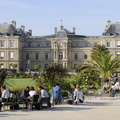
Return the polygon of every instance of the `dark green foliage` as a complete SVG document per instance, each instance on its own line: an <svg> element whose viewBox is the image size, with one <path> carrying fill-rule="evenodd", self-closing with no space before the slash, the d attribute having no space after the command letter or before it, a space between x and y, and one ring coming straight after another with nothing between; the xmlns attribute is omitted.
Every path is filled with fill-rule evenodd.
<svg viewBox="0 0 120 120"><path fill-rule="evenodd" d="M56 85L56 83L59 83L60 84L62 88L67 89L65 88L70 86L68 82L69 81L66 81L65 77L67 76L66 72L68 71L64 68L60 68L59 65L52 65L54 66L49 66L44 73L40 78L36 78L36 82L38 86L41 85L45 87L50 90L50 89Z"/></svg>
<svg viewBox="0 0 120 120"><path fill-rule="evenodd" d="M34 68L37 72L40 68L42 66L39 64L35 64L34 67Z"/></svg>
<svg viewBox="0 0 120 120"><path fill-rule="evenodd" d="M0 72L0 86L2 86L4 84L7 73L6 69L1 69Z"/></svg>
<svg viewBox="0 0 120 120"><path fill-rule="evenodd" d="M109 53L109 49L104 46L106 45L97 45L94 47L93 48L91 52L91 59L94 60L94 58L100 58L102 54L103 55L108 55Z"/></svg>

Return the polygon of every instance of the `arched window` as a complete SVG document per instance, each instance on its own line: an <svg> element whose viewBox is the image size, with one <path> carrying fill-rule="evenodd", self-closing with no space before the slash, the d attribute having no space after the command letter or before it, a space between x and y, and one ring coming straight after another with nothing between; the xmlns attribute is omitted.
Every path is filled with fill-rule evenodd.
<svg viewBox="0 0 120 120"><path fill-rule="evenodd" d="M78 65L76 64L74 64L74 69L77 69Z"/></svg>
<svg viewBox="0 0 120 120"><path fill-rule="evenodd" d="M58 67L63 68L63 65L61 64L58 65L60 66Z"/></svg>
<svg viewBox="0 0 120 120"><path fill-rule="evenodd" d="M28 69L28 64L25 64L25 69Z"/></svg>
<svg viewBox="0 0 120 120"><path fill-rule="evenodd" d="M63 52L59 52L59 60L62 60L63 58Z"/></svg>
<svg viewBox="0 0 120 120"><path fill-rule="evenodd" d="M48 66L47 62L44 66L45 70Z"/></svg>

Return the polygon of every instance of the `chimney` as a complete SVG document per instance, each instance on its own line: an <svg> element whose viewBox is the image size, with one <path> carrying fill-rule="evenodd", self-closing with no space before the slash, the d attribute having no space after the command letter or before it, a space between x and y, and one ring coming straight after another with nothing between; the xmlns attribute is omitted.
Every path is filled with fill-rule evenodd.
<svg viewBox="0 0 120 120"><path fill-rule="evenodd" d="M16 21L12 21L11 24L12 22L12 27L13 25L16 29Z"/></svg>
<svg viewBox="0 0 120 120"><path fill-rule="evenodd" d="M111 25L111 21L109 20L108 19L106 27L105 32L108 30Z"/></svg>
<svg viewBox="0 0 120 120"><path fill-rule="evenodd" d="M73 33L76 33L76 29L77 28L73 27Z"/></svg>
<svg viewBox="0 0 120 120"><path fill-rule="evenodd" d="M31 34L32 37L32 31L33 30L29 29L29 33Z"/></svg>
<svg viewBox="0 0 120 120"><path fill-rule="evenodd" d="M25 26L23 25L22 24L21 29L24 33L25 29Z"/></svg>
<svg viewBox="0 0 120 120"><path fill-rule="evenodd" d="M111 21L109 20L107 22L109 27L111 25Z"/></svg>
<svg viewBox="0 0 120 120"><path fill-rule="evenodd" d="M54 30L54 34L57 34L57 27L55 27Z"/></svg>

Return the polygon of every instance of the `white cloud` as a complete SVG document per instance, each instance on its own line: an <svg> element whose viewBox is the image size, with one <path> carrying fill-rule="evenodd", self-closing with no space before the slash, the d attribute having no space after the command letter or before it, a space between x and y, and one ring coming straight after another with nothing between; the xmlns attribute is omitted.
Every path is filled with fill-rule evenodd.
<svg viewBox="0 0 120 120"><path fill-rule="evenodd" d="M12 0L0 0L0 6L4 6L13 7L19 8L32 9L40 9L34 6L23 3L18 1Z"/></svg>

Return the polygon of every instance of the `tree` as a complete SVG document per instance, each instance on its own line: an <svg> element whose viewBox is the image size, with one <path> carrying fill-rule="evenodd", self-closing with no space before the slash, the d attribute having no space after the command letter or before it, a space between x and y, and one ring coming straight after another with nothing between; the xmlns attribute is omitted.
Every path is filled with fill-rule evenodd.
<svg viewBox="0 0 120 120"><path fill-rule="evenodd" d="M17 68L17 64L13 64L13 62L11 65L13 69L16 69Z"/></svg>
<svg viewBox="0 0 120 120"><path fill-rule="evenodd" d="M97 45L94 47L93 48L91 52L91 59L94 60L94 56L96 58L97 57L98 59L101 55L106 54L106 55L109 54L109 49L104 46L106 45Z"/></svg>
<svg viewBox="0 0 120 120"><path fill-rule="evenodd" d="M80 68L86 68L82 70L81 73L86 72L94 71L103 78L103 81L109 80L111 74L118 71L119 69L120 71L120 61L119 57L114 57L116 58L112 59L112 54L102 54L98 57L93 56L94 59L91 61L88 62L91 64L87 65L84 65Z"/></svg>
<svg viewBox="0 0 120 120"><path fill-rule="evenodd" d="M44 73L40 78L36 78L36 82L39 87L41 85L47 88L48 89L50 89L56 85L56 83L62 84L61 85L63 89L64 86L64 89L69 86L68 81L67 82L65 78L67 75L67 70L64 68L59 67L59 65L51 65L53 66L49 66L48 69L47 67Z"/></svg>
<svg viewBox="0 0 120 120"><path fill-rule="evenodd" d="M71 65L69 65L66 67L68 70L72 70L73 69Z"/></svg>
<svg viewBox="0 0 120 120"><path fill-rule="evenodd" d="M41 67L41 65L39 64L35 64L34 67L34 68L37 72Z"/></svg>

